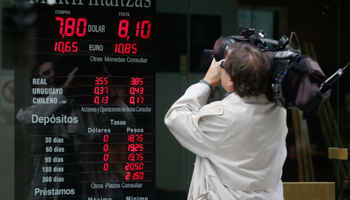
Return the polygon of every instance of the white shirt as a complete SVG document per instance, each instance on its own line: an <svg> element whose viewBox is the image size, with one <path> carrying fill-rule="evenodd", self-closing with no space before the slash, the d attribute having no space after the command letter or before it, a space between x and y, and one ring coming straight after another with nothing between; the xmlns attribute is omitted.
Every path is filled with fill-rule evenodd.
<svg viewBox="0 0 350 200"><path fill-rule="evenodd" d="M283 199L283 188L281 188L281 179L282 169L286 156L286 145L285 140L287 132L286 117L286 110L269 101L265 95L249 98L241 98L233 92L221 101L206 104L211 90L206 84L198 83L188 88L185 94L177 101L173 105L165 116L165 123L182 146L191 151L197 156L188 199L263 199L271 195L279 196L273 199ZM278 189L277 194L271 191Z"/></svg>

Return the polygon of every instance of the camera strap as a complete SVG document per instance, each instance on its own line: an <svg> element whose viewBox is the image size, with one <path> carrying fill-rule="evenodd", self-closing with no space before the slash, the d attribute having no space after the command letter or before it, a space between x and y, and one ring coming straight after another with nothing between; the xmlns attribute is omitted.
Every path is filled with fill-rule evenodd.
<svg viewBox="0 0 350 200"><path fill-rule="evenodd" d="M271 64L270 67L272 67L272 73L273 78L271 86L272 91L273 95L273 101L274 101L276 105L283 107L285 106L285 100L283 96L282 87L282 83L283 79L287 73L293 61L298 55L297 53L290 51L280 51L276 52L273 52L273 57L269 56L268 53L264 53L268 58L269 59Z"/></svg>

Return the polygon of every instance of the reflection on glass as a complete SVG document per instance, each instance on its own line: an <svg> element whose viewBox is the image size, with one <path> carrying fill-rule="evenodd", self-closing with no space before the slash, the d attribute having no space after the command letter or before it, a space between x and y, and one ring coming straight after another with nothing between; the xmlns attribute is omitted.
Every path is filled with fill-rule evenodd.
<svg viewBox="0 0 350 200"><path fill-rule="evenodd" d="M29 197L45 197L50 200L53 196L63 197L70 196L77 196L83 199L99 195L117 199L121 198L126 199L121 185L132 188L142 188L143 181L153 181L153 150L151 128L147 126L148 121L143 119L138 125L144 128L137 128L134 115L126 110L136 109L132 105L144 105L144 102L138 102L135 97L151 98L150 77L123 77L111 75L105 66L95 67L77 67L66 65L66 68L74 69L64 76L59 69L61 63L67 63L64 56L59 62L49 61L35 66L30 77L31 89L34 95L32 99L33 105L27 108L21 108L16 117L22 123L23 132L27 138L28 150ZM93 107L97 104L108 104L110 107ZM120 112L108 112L109 109L120 109ZM100 101L95 97L106 97L106 101ZM144 93L149 95L143 96Z"/></svg>

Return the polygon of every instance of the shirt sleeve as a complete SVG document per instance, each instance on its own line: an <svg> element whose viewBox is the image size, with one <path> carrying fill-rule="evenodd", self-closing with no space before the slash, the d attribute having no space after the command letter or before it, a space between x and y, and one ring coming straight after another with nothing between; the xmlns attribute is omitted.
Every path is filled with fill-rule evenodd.
<svg viewBox="0 0 350 200"><path fill-rule="evenodd" d="M35 104L25 109L21 108L17 114L16 116L17 120L19 120L23 126L28 126L26 125L31 124L32 115L34 114L40 116L44 116L48 117L57 112L57 110L67 105L65 104ZM67 99L64 95L58 94L51 94L47 97L50 98L57 98L57 101L67 101Z"/></svg>
<svg viewBox="0 0 350 200"><path fill-rule="evenodd" d="M224 109L219 106L211 105L206 105L208 99L210 94L210 88L206 84L198 83L191 86L186 90L185 94L172 105L165 117L165 123L170 131L182 146L199 156L203 157L207 157L215 150L217 142L219 141L223 131L222 126L220 129L220 123L217 123L217 118L223 115Z"/></svg>

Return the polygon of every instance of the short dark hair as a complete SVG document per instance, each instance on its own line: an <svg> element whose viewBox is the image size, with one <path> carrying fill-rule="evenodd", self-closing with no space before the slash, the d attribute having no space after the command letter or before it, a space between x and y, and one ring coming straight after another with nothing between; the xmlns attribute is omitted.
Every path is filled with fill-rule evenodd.
<svg viewBox="0 0 350 200"><path fill-rule="evenodd" d="M230 51L225 60L224 65L226 71L229 75L234 84L234 89L237 94L241 97L259 96L260 95L266 93L271 78L269 67L269 62L262 52L252 47L247 44L239 43L234 43L229 46Z"/></svg>

